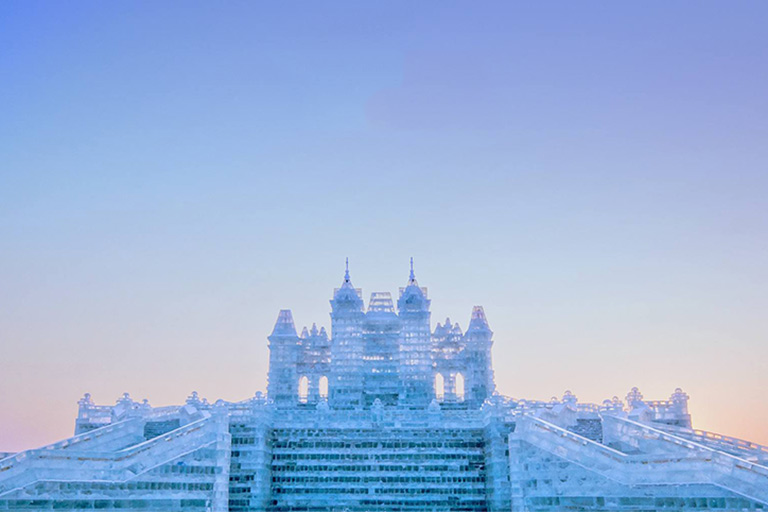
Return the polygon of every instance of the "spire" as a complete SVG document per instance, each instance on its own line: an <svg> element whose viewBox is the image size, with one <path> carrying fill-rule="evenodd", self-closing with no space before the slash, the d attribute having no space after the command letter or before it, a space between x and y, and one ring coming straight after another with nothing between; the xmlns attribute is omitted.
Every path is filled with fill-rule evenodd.
<svg viewBox="0 0 768 512"><path fill-rule="evenodd" d="M427 298L427 288L420 288L416 279L413 264L413 256L410 259L410 270L409 279L406 287L400 289L400 296L397 303L399 310L407 309L412 310L428 310L430 301Z"/></svg>
<svg viewBox="0 0 768 512"><path fill-rule="evenodd" d="M349 270L349 259L345 258L345 270L344 279L340 288L335 289L333 298L331 302L332 307L335 307L334 304L338 305L342 303L350 304L354 304L355 309L362 310L363 303L360 290L355 289L352 285Z"/></svg>

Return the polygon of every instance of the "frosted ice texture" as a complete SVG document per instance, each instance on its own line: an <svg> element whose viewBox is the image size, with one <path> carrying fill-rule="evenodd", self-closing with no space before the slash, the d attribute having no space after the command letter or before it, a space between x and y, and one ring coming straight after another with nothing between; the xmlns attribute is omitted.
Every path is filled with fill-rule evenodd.
<svg viewBox="0 0 768 512"><path fill-rule="evenodd" d="M153 407L146 401L136 402L126 393L112 406L96 405L87 393L80 401L75 436L56 444L15 454L0 454L0 510L112 510L326 512L401 511L460 511L467 512L584 510L758 510L768 508L768 447L692 428L687 395L677 388L668 400L649 401L634 387L624 400L614 397L598 405L582 403L569 391L547 402L507 398L496 393L491 362L492 332L482 307L473 308L466 332L448 318L431 330L430 301L412 273L395 303L389 293L373 292L366 309L361 291L353 287L348 271L331 301L331 335L314 324L297 333L291 311L281 310L269 339L270 359L268 392L240 402L209 402L193 392L181 406Z"/></svg>

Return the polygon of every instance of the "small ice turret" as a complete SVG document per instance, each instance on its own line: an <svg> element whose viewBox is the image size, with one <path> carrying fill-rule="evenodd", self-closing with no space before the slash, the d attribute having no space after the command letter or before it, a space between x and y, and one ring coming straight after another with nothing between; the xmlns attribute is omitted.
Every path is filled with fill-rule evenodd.
<svg viewBox="0 0 768 512"><path fill-rule="evenodd" d="M298 389L297 366L300 347L300 339L296 331L291 310L281 310L271 335L269 337L270 360L268 380L268 397L278 405L292 405L296 400Z"/></svg>
<svg viewBox="0 0 768 512"><path fill-rule="evenodd" d="M493 333L490 328L482 306L474 306L469 326L465 334L465 347L464 351L467 371L465 388L466 401L470 407L478 407L495 392L495 387L491 356L492 339Z"/></svg>

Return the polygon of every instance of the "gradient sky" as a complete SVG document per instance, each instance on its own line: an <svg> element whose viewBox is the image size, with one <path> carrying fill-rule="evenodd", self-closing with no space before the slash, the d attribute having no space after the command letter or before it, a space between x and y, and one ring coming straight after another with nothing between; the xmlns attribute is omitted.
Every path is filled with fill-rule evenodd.
<svg viewBox="0 0 768 512"><path fill-rule="evenodd" d="M448 316L466 328L472 305L483 304L495 334L494 358L497 387L508 396L545 400L570 388L582 401L600 401L638 386L648 399L666 399L678 385L690 394L695 427L768 443L768 2L749 2L357 2L46 2L5 0L0 7L0 450L21 450L71 436L78 398L87 390L98 403L112 404L124 390L157 406L182 402L193 389L210 399L242 400L266 388L267 337L280 308L292 308L297 323L329 326L329 297L342 280L344 257L350 258L353 283L365 291L395 291L407 281L409 256L415 257L417 279L430 290L434 324Z"/></svg>

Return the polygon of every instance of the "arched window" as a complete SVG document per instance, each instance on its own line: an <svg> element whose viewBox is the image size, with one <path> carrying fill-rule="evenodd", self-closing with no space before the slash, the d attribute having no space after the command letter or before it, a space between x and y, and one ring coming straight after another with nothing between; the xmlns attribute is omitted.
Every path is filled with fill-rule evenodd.
<svg viewBox="0 0 768 512"><path fill-rule="evenodd" d="M326 376L322 376L319 380L319 394L321 398L326 399L327 399L328 395L328 379Z"/></svg>
<svg viewBox="0 0 768 512"><path fill-rule="evenodd" d="M443 401L444 399L445 388L444 385L444 378L442 374L438 373L435 376L435 396L438 401Z"/></svg>
<svg viewBox="0 0 768 512"><path fill-rule="evenodd" d="M302 376L299 381L299 388L298 392L299 396L299 402L306 403L308 399L309 389L309 380L306 376Z"/></svg>
<svg viewBox="0 0 768 512"><path fill-rule="evenodd" d="M457 373L455 377L455 393L457 401L462 402L464 401L465 389L465 383L463 375L461 373Z"/></svg>

